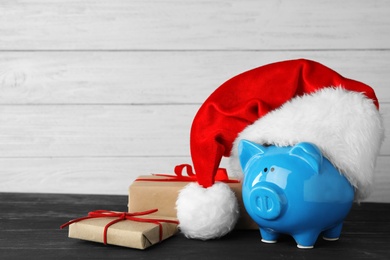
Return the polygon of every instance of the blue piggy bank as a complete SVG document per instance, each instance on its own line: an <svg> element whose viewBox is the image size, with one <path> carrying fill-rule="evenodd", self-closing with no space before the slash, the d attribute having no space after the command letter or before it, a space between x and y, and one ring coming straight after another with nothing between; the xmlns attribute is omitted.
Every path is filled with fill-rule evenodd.
<svg viewBox="0 0 390 260"><path fill-rule="evenodd" d="M270 243L275 243L280 234L289 234L294 238L299 248L312 248L320 234L327 240L337 240L340 235L344 219L350 211L354 198L354 189L347 179L326 159L315 145L310 143L299 143L291 147L262 146L243 139L239 145L239 158L244 174L242 193L244 205L248 213L259 226L263 242Z"/></svg>

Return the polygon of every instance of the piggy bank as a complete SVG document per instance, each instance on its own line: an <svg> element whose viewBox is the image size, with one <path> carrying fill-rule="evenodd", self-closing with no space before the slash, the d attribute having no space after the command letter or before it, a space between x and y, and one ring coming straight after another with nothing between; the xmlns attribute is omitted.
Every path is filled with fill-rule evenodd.
<svg viewBox="0 0 390 260"><path fill-rule="evenodd" d="M322 235L324 239L333 241L339 239L344 219L350 211L354 198L354 188L349 182L332 164L328 159L324 157L318 147L313 144L302 142L290 147L264 146L248 141L242 140L239 145L239 158L244 174L242 189L242 194L244 205L249 215L259 226L263 243L275 243L280 234L287 234L292 236L296 241L298 248L313 248L318 236Z"/></svg>

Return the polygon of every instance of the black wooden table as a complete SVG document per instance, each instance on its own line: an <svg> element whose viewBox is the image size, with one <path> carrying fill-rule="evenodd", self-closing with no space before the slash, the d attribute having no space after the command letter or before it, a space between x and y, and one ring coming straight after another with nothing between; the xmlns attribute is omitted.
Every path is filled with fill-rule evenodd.
<svg viewBox="0 0 390 260"><path fill-rule="evenodd" d="M355 205L346 220L340 240L335 242L325 241L319 238L314 249L308 250L298 249L293 239L288 236L282 236L277 244L265 244L261 242L259 232L255 231L235 231L221 239L208 241L190 240L179 234L145 250L132 249L116 246L107 246L97 243L68 238L68 229L60 230L59 226L71 219L83 216L89 212L98 209L103 209L119 211L127 211L127 196L77 195L6 193L0 193L0 259L119 259L247 259L390 259L390 204L363 203L359 205Z"/></svg>

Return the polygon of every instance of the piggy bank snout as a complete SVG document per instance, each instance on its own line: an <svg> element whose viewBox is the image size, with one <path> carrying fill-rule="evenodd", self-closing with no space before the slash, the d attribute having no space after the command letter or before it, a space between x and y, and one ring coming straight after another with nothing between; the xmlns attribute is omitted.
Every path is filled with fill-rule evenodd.
<svg viewBox="0 0 390 260"><path fill-rule="evenodd" d="M250 206L253 212L259 217L268 220L272 220L278 218L283 212L283 210L286 205L286 199L283 191L279 187L274 184L270 183L259 183L252 187L251 191L249 195L249 200Z"/></svg>

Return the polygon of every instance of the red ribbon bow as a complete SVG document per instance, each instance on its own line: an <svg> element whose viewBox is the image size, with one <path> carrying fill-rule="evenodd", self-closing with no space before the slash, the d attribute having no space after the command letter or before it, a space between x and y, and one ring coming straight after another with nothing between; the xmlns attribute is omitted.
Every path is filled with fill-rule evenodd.
<svg viewBox="0 0 390 260"><path fill-rule="evenodd" d="M188 164L180 164L175 167L174 170L175 175L165 174L152 174L155 176L167 177L163 179L157 179L139 178L135 180L137 181L155 181L160 182L158 181L167 182L171 181L174 182L195 182L197 181L197 177L193 171L192 166ZM222 168L218 168L217 173L216 171L215 181L218 181L228 183L238 183L241 181L237 180L233 180L229 179L226 169ZM184 168L186 170L187 176L183 176L183 172Z"/></svg>
<svg viewBox="0 0 390 260"><path fill-rule="evenodd" d="M163 231L161 222L179 224L179 222L175 220L159 219L152 218L136 217L149 214L154 213L158 211L158 209L151 209L151 210L140 212L131 213L125 212L117 212L105 210L99 210L93 211L88 213L88 216L83 217L72 220L60 226L60 230L61 229L74 223L87 219L107 217L117 218L107 224L104 228L103 237L103 242L106 246L107 242L107 232L109 227L114 224L121 221L125 220L129 220L139 222L153 223L159 226L159 241L163 240L162 239L162 231Z"/></svg>

